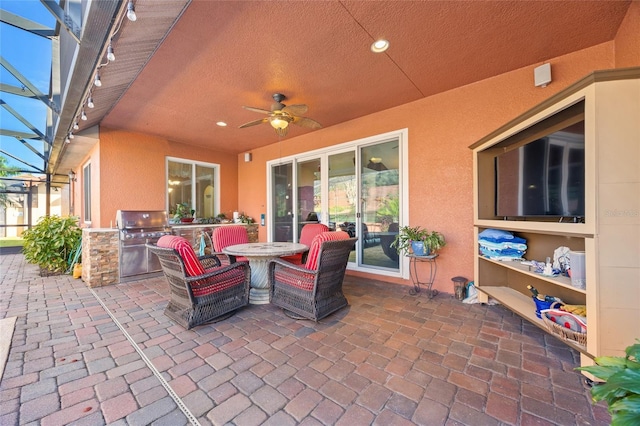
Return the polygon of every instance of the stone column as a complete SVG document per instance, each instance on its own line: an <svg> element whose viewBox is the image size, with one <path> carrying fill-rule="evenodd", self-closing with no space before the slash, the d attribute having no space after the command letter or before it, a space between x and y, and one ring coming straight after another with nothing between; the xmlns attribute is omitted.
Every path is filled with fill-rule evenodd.
<svg viewBox="0 0 640 426"><path fill-rule="evenodd" d="M119 283L119 243L118 230L109 228L101 229L84 228L82 235L82 279L88 287L97 287Z"/></svg>

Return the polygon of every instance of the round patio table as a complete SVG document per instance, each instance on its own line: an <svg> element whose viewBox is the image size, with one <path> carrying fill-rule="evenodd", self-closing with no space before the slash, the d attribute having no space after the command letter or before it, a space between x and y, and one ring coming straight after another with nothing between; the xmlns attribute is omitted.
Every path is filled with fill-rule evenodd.
<svg viewBox="0 0 640 426"><path fill-rule="evenodd" d="M249 303L254 304L269 304L269 298L268 265L270 260L283 256L293 255L308 250L307 246L303 244L286 242L265 242L261 243L248 243L228 246L221 251L226 254L236 256L242 256L247 258L249 262L251 270L251 285L249 299Z"/></svg>

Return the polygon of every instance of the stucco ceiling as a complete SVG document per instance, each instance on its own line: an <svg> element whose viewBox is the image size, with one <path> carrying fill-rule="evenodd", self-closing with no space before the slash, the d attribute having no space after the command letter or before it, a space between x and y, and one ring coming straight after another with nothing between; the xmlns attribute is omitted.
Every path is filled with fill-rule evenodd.
<svg viewBox="0 0 640 426"><path fill-rule="evenodd" d="M140 51L146 64L132 81L117 83L126 87L122 95L110 101L101 125L159 136L171 140L232 153L243 152L278 141L278 136L267 123L239 130L241 124L264 117L260 114L242 109L243 105L269 109L273 93L284 93L288 98L284 104L308 104L307 115L327 127L523 67L541 64L554 57L612 40L629 7L630 1L305 1L214 1L194 0L182 11L185 1L136 0L138 20L123 26L115 45L117 57L132 58ZM102 76L103 86L92 95L98 103L103 92L107 97L110 75L127 69L107 66ZM145 34L167 32L166 37L150 56ZM390 49L381 55L370 52L370 44L380 36L390 40ZM165 3L175 9L176 20L158 13ZM313 130L292 126L287 139ZM228 123L227 127L216 126L217 120Z"/></svg>

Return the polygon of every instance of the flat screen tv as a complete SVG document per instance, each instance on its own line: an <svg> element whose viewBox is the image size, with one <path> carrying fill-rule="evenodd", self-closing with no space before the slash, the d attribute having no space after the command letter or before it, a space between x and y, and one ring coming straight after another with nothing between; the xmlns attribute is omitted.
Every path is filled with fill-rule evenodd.
<svg viewBox="0 0 640 426"><path fill-rule="evenodd" d="M548 216L582 218L585 214L585 152L584 121L579 121L569 126L545 135L534 140L500 154L496 158L496 215L503 217L533 217Z"/></svg>

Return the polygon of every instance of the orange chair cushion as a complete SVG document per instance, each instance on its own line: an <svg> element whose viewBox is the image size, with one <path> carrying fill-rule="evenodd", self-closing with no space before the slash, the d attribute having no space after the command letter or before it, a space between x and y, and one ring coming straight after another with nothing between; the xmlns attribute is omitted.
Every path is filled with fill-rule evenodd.
<svg viewBox="0 0 640 426"><path fill-rule="evenodd" d="M343 231L336 231L334 232L324 232L319 234L315 236L311 244L305 268L311 270L316 270L318 267L318 260L322 243L326 241L333 241L346 239L350 238L348 233Z"/></svg>
<svg viewBox="0 0 640 426"><path fill-rule="evenodd" d="M204 274L205 271L198 259L190 243L184 237L172 235L165 235L160 238L157 243L157 247L171 248L177 251L184 263L187 276L198 276Z"/></svg>

